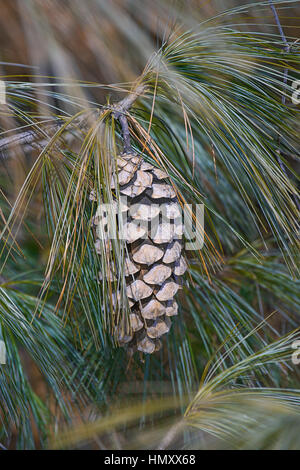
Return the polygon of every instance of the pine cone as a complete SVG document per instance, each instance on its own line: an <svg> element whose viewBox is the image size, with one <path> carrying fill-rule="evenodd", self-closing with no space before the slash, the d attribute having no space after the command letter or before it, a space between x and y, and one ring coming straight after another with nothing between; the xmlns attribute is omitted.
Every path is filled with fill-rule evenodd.
<svg viewBox="0 0 300 470"><path fill-rule="evenodd" d="M174 190L171 185L166 182L168 175L163 171L146 162L142 158L131 152L122 154L117 160L118 172L113 174L111 185L112 189L116 188L118 180L121 196L127 196L126 202L121 204L120 208L125 220L120 227L126 246L125 272L128 298L131 311L129 320L131 329L130 333L125 333L117 328L117 336L120 344L127 344L132 351L137 350L147 353L152 353L160 349L161 345L159 338L170 330L171 323L170 316L177 315L178 306L174 299L175 295L180 287L179 279L186 270L186 263L184 258L181 254L182 248L182 235L183 231L181 209ZM103 206L99 205L94 221L98 238L105 239L107 249L109 249L108 224L108 218ZM104 274L112 280L117 276L113 265L109 274ZM97 238L95 248L100 252L101 241ZM100 273L100 281L103 277L104 273ZM114 293L116 299L120 293Z"/></svg>

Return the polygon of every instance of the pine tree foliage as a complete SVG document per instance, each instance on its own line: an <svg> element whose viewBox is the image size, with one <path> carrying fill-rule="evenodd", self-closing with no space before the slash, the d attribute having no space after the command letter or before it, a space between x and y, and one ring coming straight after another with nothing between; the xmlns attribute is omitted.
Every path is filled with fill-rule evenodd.
<svg viewBox="0 0 300 470"><path fill-rule="evenodd" d="M299 163L299 108L291 102L295 81L299 76L299 46L296 37L286 36L290 48L285 48L277 28L262 28L258 21L273 13L268 2L235 8L197 24L186 14L170 34L161 35L161 45L151 54L151 34L114 2L90 2L89 21L93 30L93 12L102 11L131 44L136 33L133 50L147 51L129 82L110 85L70 78L77 68L55 36L42 7L32 2L26 3L38 32L45 31L53 50L49 64L61 76L49 77L44 74L5 76L8 103L1 108L1 197L1 233L0 338L6 345L7 364L0 365L0 441L1 447L75 447L86 441L101 448L115 448L112 435L128 448L299 448L299 370L292 360L299 337ZM107 204L120 206L122 194L130 197L124 213L127 226L135 219L136 202L149 208L149 200L157 198L171 212L189 205L193 232L204 241L202 249L182 251L184 240L154 238L147 241L136 237L136 225L123 239L118 231L115 239L106 241ZM274 2L284 25L284 16L297 2ZM204 205L204 226L195 222L193 208L197 204ZM34 390L31 365L37 368L44 390ZM71 2L71 15L81 17L85 8L81 2ZM243 21L244 14L256 16L255 24ZM95 42L107 52L105 36ZM120 58L119 68L125 73L124 60ZM134 28L123 28L121 18ZM172 287L166 296L161 295L165 288Z"/></svg>

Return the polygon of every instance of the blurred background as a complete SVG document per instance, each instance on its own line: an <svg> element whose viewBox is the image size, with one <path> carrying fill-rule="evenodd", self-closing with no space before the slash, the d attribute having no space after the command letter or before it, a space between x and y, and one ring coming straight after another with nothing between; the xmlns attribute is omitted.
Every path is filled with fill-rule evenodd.
<svg viewBox="0 0 300 470"><path fill-rule="evenodd" d="M256 30L268 33L277 33L276 24L269 2L242 2L234 0L217 1L209 0L141 0L88 0L83 2L79 0L18 0L8 1L0 0L1 10L1 61L35 68L27 71L29 75L33 72L41 75L74 78L81 80L105 84L128 82L134 80L142 71L149 58L172 33L178 35L185 31L195 28L199 23L214 17L219 21L222 13L233 8L232 13L225 21L230 25L230 17L235 24L238 20L233 11L237 11L241 29L248 30L255 24ZM287 36L297 37L299 32L299 6L297 2L290 5L286 4L278 6L281 20ZM1 64L3 74L23 73L19 66ZM102 91L94 89L90 92L94 99L101 101L105 98ZM245 8L238 12L246 4L250 8Z"/></svg>

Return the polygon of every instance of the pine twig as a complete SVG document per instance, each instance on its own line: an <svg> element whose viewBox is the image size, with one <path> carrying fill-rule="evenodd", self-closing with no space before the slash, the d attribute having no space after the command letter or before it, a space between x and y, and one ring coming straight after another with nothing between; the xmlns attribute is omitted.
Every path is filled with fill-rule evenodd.
<svg viewBox="0 0 300 470"><path fill-rule="evenodd" d="M268 0L276 21L281 38L284 45L284 50L286 53L290 53L290 45L288 42L283 29L276 9L274 5L273 0ZM284 164L280 156L280 137L278 134L278 150L276 153L276 158L279 165L285 176L289 181L289 178ZM282 104L285 105L286 103L286 99L285 90L287 85L288 75L288 70L289 69L285 68L283 78L283 85ZM293 200L298 210L300 211L300 204L297 195L293 194L292 195Z"/></svg>
<svg viewBox="0 0 300 470"><path fill-rule="evenodd" d="M140 85L131 93L130 93L122 100L114 106L114 115L116 119L118 119L121 125L124 142L124 153L128 152L131 148L130 141L130 133L126 113L137 99L142 95L145 90L145 85ZM0 139L0 152L6 150L10 150L17 145L21 145L25 147L25 151L35 147L41 147L45 143L45 139L41 140L39 138L38 132L34 130L29 130L24 132L15 134L11 136ZM52 126L55 131L58 127L59 123ZM0 154L0 159L5 159L5 156Z"/></svg>
<svg viewBox="0 0 300 470"><path fill-rule="evenodd" d="M46 138L45 140L46 134L42 138L39 134L37 130L30 130L15 134L10 136L0 139L0 159L4 159L9 156L2 153L5 150L9 150L13 149L17 145L22 145L26 151L37 147L41 147L46 144ZM47 131L52 130L56 131L60 123L50 126L45 129Z"/></svg>

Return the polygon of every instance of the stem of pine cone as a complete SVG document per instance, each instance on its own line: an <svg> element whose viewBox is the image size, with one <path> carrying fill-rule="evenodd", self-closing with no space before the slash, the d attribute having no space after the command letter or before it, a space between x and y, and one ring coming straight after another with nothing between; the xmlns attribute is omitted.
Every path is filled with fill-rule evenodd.
<svg viewBox="0 0 300 470"><path fill-rule="evenodd" d="M139 85L134 91L130 93L114 107L115 111L114 112L114 117L119 120L122 129L122 133L124 144L124 153L128 153L131 149L130 133L128 124L128 120L126 114L136 100L144 93L145 89L145 85Z"/></svg>
<svg viewBox="0 0 300 470"><path fill-rule="evenodd" d="M128 121L126 115L124 114L119 113L117 116L118 121L119 120L122 130L123 139L124 143L124 147L123 152L125 153L129 153L131 149L130 131L129 130Z"/></svg>

